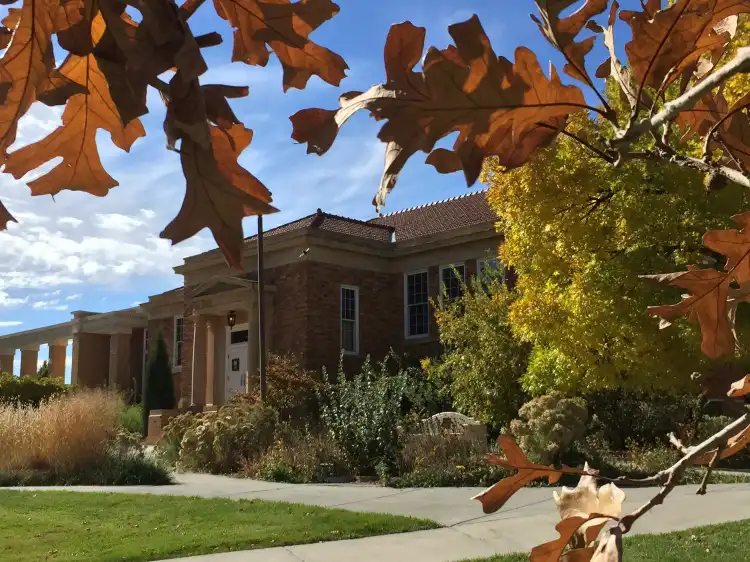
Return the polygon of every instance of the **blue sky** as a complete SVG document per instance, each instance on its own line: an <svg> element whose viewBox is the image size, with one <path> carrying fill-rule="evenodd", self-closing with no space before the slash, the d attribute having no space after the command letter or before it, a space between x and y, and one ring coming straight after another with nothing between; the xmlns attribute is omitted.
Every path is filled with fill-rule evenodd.
<svg viewBox="0 0 750 562"><path fill-rule="evenodd" d="M148 135L136 142L129 155L114 147L105 133L97 137L106 170L121 183L105 198L64 191L56 197L31 197L24 183L4 174L0 178L0 197L19 221L0 235L0 335L69 320L72 310L107 311L132 306L152 295L182 284L172 269L183 257L216 247L208 231L173 248L157 235L178 211L185 190L177 155L167 151L161 126L165 111L157 96L150 95L150 114L143 119ZM427 29L427 44L443 48L450 42L447 26L478 13L497 53L512 59L515 47L522 44L536 51L544 69L551 59L561 71L559 58L528 17L536 8L531 0L382 0L375 2L340 0L341 13L312 34L313 39L343 56L351 69L338 90L313 76L305 90L282 92L281 69L274 57L265 69L231 62L231 28L213 12L213 3L207 1L190 21L195 34L219 30L226 43L203 51L211 69L201 82L250 85L250 97L232 102L237 115L255 132L253 142L239 161L268 185L281 212L265 219L268 228L313 212L317 209L363 219L375 216L370 202L379 182L383 160L383 147L376 138L378 124L363 114L349 121L330 153L322 157L308 154L290 139L291 125L287 117L305 107L334 108L340 92L365 89L384 79L382 49L390 24L408 20ZM409 162L384 211L389 212L464 193L466 189L462 174L440 175L424 163L424 156L418 155ZM61 109L35 104L21 125L15 148L39 139L58 125ZM590 63L594 69L606 56L597 48ZM254 233L255 218L245 220L246 234ZM47 356L43 347L40 360ZM638 3L626 1L624 7ZM604 24L606 15L597 18Z"/></svg>

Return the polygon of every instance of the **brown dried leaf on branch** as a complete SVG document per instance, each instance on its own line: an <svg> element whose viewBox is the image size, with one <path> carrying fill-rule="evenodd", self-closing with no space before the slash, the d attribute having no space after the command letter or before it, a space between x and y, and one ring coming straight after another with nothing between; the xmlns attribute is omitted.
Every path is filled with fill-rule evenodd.
<svg viewBox="0 0 750 562"><path fill-rule="evenodd" d="M507 435L500 435L497 441L506 457L502 458L494 454L487 455L487 463L518 471L515 475L506 478L488 488L473 498L481 501L484 513L492 513L498 510L519 490L535 480L546 477L550 484L555 484L562 477L562 472L553 466L538 465L530 462L525 454L512 438Z"/></svg>
<svg viewBox="0 0 750 562"><path fill-rule="evenodd" d="M541 20L532 15L532 19L536 22L541 32L565 57L567 62L563 69L566 74L589 85L594 85L585 67L585 57L593 48L596 38L592 36L580 41L575 41L576 37L583 29L591 18L604 12L607 8L609 0L587 0L573 13L566 17L561 18L559 14L578 2L578 0L536 0L541 16Z"/></svg>
<svg viewBox="0 0 750 562"><path fill-rule="evenodd" d="M734 353L736 346L736 336L733 329L733 312L738 303L747 301L750 296L746 288L750 280L750 213L742 213L731 218L743 228L735 229L708 231L703 238L703 245L727 257L725 267L726 273L710 269L691 269L686 272L643 276L669 285L681 287L690 292L679 304L649 307L649 314L663 318L662 327L668 326L671 321L684 316L700 325L703 340L702 349L705 354L714 358ZM736 289L731 288L732 282L736 282L740 288Z"/></svg>
<svg viewBox="0 0 750 562"><path fill-rule="evenodd" d="M745 396L750 394L750 375L746 375L746 376L732 384L727 394L729 398L730 397L735 398Z"/></svg>
<svg viewBox="0 0 750 562"><path fill-rule="evenodd" d="M15 151L8 156L5 169L17 179L56 157L62 157L63 161L49 172L28 184L33 195L56 194L62 189L79 190L98 196L105 196L111 188L119 185L104 169L99 157L96 140L97 129L103 129L109 132L113 143L124 151L128 151L136 139L146 134L139 120L130 121L125 127L111 96L108 84L93 54L83 56L69 55L59 69L61 75L85 88L88 93L78 94L70 98L62 115L62 125L42 140ZM91 34L95 42L99 40L105 31L105 24L100 14L91 21Z"/></svg>
<svg viewBox="0 0 750 562"><path fill-rule="evenodd" d="M750 425L740 431L732 437L728 439L727 444L722 450L719 459L726 459L736 454L746 448L750 443ZM718 449L714 449L694 458L691 464L698 465L707 465L711 463Z"/></svg>
<svg viewBox="0 0 750 562"><path fill-rule="evenodd" d="M502 166L518 166L526 162L535 149L553 139L568 113L587 107L580 88L563 85L553 66L547 79L534 53L523 46L516 50L514 63L495 54L477 16L468 20L448 27L456 45L442 50L431 48L424 59L421 73L414 71L423 51L425 30L407 22L392 26L385 47L386 83L374 86L366 92L350 92L340 96L340 110L305 109L292 116L293 130L292 137L299 142L308 144L308 152L323 154L331 147L341 126L358 110L368 110L373 118L386 121L378 136L388 147L388 159L375 204L381 206L407 160L418 151L432 153L428 161L440 171L463 169L467 184L472 185L479 176L484 159L491 155L497 156ZM459 134L452 151L432 151L436 142L455 131ZM539 123L547 123L546 131L539 131Z"/></svg>
<svg viewBox="0 0 750 562"><path fill-rule="evenodd" d="M727 314L727 298L731 280L730 275L711 269L692 269L685 272L642 276L672 286L680 287L688 290L689 294L683 296L682 302L672 305L652 306L648 308L649 314L663 318L660 327L668 327L671 322L681 317L686 317L691 321L699 324L702 332L702 351L710 357L714 358L733 353L735 349L735 339Z"/></svg>
<svg viewBox="0 0 750 562"><path fill-rule="evenodd" d="M734 0L678 0L672 4L652 14L647 11L623 10L619 17L631 27L632 39L625 46L632 73L641 87L650 87L661 90L680 76L684 70L693 67L704 53L723 48L731 38L731 34L721 22L727 18L750 10L747 3Z"/></svg>
<svg viewBox="0 0 750 562"><path fill-rule="evenodd" d="M16 220L7 209L4 204L0 200L0 230L6 230L8 222L17 222Z"/></svg>
<svg viewBox="0 0 750 562"><path fill-rule="evenodd" d="M24 0L22 8L14 10L4 21L5 27L14 27L13 38L0 60L0 143L0 164L5 161L7 149L15 142L18 122L38 97L39 93L51 89L50 80L54 77L64 82L65 80L55 74L52 35L71 26L80 20L83 3L76 1L63 2L35 0ZM69 84L65 94L71 94L77 89ZM56 99L56 103L64 103L64 99Z"/></svg>
<svg viewBox="0 0 750 562"><path fill-rule="evenodd" d="M288 0L213 0L217 13L234 27L234 46L232 60L265 67L270 56L269 48L276 54L283 67L283 83L285 91L291 88L303 89L312 75L316 75L330 84L338 86L343 78L348 67L341 56L309 40L308 35L339 12L339 7L330 0L303 0L293 3Z"/></svg>
<svg viewBox="0 0 750 562"><path fill-rule="evenodd" d="M161 237L169 239L175 244L193 236L206 227L210 229L215 239L231 266L242 269L242 254L243 240L242 219L247 216L277 212L270 204L271 196L266 187L256 178L236 162L240 154L250 143L253 132L238 123L227 130L216 126L210 126L210 143L208 147L203 146L191 136L183 137L180 149L180 157L187 183L185 199L177 216L161 233Z"/></svg>
<svg viewBox="0 0 750 562"><path fill-rule="evenodd" d="M554 527L560 536L559 538L537 546L533 548L530 554L530 562L556 562L559 560L563 560L567 562L588 562L595 553L596 548L586 547L571 550L566 553L566 557L563 557L563 551L573 539L581 527L591 520L598 520L603 518L609 520L614 518L597 514L592 514L589 516L574 516L563 519Z"/></svg>

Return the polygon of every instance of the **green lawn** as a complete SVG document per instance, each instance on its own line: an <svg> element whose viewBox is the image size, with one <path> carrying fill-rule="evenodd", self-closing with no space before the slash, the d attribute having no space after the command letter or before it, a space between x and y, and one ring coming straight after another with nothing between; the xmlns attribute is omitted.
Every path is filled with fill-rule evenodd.
<svg viewBox="0 0 750 562"><path fill-rule="evenodd" d="M0 490L0 560L19 562L62 561L145 561L182 556L353 538L434 528L438 525L430 521L388 515L355 513L348 511L274 502L189 498L151 495L16 491Z"/></svg>
<svg viewBox="0 0 750 562"><path fill-rule="evenodd" d="M750 519L741 522L702 527L685 531L659 535L646 535L626 537L624 544L624 559L628 562L738 562L750 559ZM528 554L515 554L504 556L498 556L473 562L529 562Z"/></svg>

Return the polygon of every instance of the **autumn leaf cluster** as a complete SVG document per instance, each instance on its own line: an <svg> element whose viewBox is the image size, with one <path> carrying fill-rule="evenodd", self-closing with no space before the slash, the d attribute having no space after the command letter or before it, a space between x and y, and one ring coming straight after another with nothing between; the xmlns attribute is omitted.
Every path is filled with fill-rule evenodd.
<svg viewBox="0 0 750 562"><path fill-rule="evenodd" d="M189 0L181 6L170 0L4 0L10 7L0 29L0 43L5 49L0 60L0 160L5 172L19 178L56 158L63 159L56 167L27 183L33 195L54 195L65 189L83 191L102 197L119 184L102 166L96 141L97 132L104 129L117 147L127 152L138 138L147 134L139 118L148 112L146 101L148 87L157 89L165 105L164 130L167 147L178 153L186 181L186 196L177 217L160 234L175 244L208 227L231 265L241 267L242 217L273 212L270 190L236 161L252 139L252 133L234 114L228 100L248 96L248 87L201 83L201 77L208 68L200 50L222 42L218 32L195 37L188 22L204 0ZM273 52L282 64L284 88L304 88L312 75L338 86L348 66L340 56L308 39L309 34L340 10L331 0L214 0L210 6L233 27L232 61L264 66ZM8 153L16 138L18 123L34 102L64 106L61 125L40 141ZM0 202L0 229L15 218ZM63 62L56 68L53 36L65 54Z"/></svg>

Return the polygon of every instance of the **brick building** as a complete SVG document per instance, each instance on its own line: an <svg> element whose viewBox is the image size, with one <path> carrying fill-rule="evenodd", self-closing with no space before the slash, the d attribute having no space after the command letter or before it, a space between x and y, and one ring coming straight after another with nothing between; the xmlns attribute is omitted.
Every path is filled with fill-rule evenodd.
<svg viewBox="0 0 750 562"><path fill-rule="evenodd" d="M293 352L307 368L336 370L342 352L346 369L358 366L368 354L379 360L391 349L417 357L435 354L439 349L437 330L429 303L443 292L459 292L459 277L467 278L485 267L497 268L496 251L502 237L495 229L496 216L488 205L485 191L473 193L361 221L320 211L264 233L264 259L266 343L269 352ZM22 349L21 374L35 373L39 344L50 343L51 371L57 376L64 376L65 345L73 339L72 382L87 386L103 386L140 392L147 352L157 333L163 333L172 358L176 392L180 408L199 408L222 404L227 398L256 380L260 355L258 341L257 244L254 236L246 240L243 257L245 269L242 273L228 268L218 249L188 258L174 270L184 279L181 287L149 298L147 302L132 309L101 314L76 312L70 322L0 337L0 369L10 370L16 350Z"/></svg>

